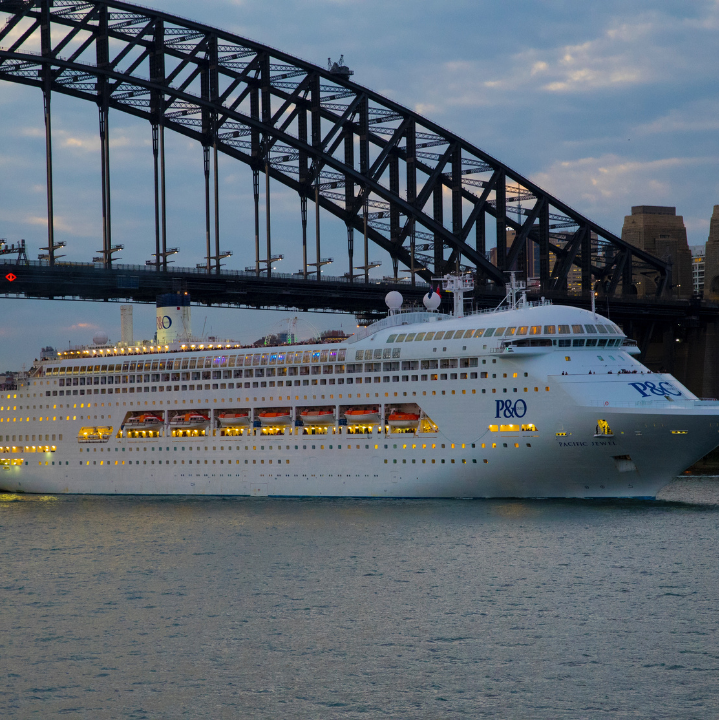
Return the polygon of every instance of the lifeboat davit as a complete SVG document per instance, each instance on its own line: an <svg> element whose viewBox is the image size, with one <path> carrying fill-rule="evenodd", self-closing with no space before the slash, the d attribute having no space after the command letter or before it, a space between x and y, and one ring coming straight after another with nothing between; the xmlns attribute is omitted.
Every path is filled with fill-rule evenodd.
<svg viewBox="0 0 719 720"><path fill-rule="evenodd" d="M387 424L391 427L399 429L415 429L419 424L419 415L414 413L406 413L393 410L387 418Z"/></svg>
<svg viewBox="0 0 719 720"><path fill-rule="evenodd" d="M300 417L305 425L316 426L333 425L335 422L335 415L333 410L305 410L300 413Z"/></svg>
<svg viewBox="0 0 719 720"><path fill-rule="evenodd" d="M209 423L209 418L199 413L185 413L174 416L170 421L170 427L178 429L196 429L206 427Z"/></svg>
<svg viewBox="0 0 719 720"><path fill-rule="evenodd" d="M124 426L130 429L152 429L157 428L163 425L163 419L158 416L150 414L142 414L137 416L133 416L127 419Z"/></svg>
<svg viewBox="0 0 719 720"><path fill-rule="evenodd" d="M249 412L242 412L238 413L220 413L218 416L218 421L221 427L246 427L250 425L251 421L249 416Z"/></svg>
<svg viewBox="0 0 719 720"><path fill-rule="evenodd" d="M289 411L282 411L278 412L262 412L257 415L263 427L287 426L292 424L292 418Z"/></svg>
<svg viewBox="0 0 719 720"><path fill-rule="evenodd" d="M347 421L348 425L361 425L363 426L376 425L380 423L380 414L378 408L352 408L344 412L344 416Z"/></svg>

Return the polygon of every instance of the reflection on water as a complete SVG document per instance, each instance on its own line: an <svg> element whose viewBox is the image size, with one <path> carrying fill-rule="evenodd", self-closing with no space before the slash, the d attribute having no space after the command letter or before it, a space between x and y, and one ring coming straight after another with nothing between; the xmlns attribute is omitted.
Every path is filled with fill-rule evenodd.
<svg viewBox="0 0 719 720"><path fill-rule="evenodd" d="M0 654L0 716L4 718L53 717L124 718L439 718L715 717L719 715L717 632L719 483L693 478L666 489L663 502L607 501L396 501L0 496L1 615Z"/></svg>

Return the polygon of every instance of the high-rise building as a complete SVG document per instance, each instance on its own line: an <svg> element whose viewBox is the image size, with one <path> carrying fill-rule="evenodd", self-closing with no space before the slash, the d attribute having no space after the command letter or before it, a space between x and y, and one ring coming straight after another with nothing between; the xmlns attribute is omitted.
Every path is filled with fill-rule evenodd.
<svg viewBox="0 0 719 720"><path fill-rule="evenodd" d="M705 270L704 297L708 299L719 300L719 205L714 205L713 212L710 222L710 230L706 246L705 255Z"/></svg>
<svg viewBox="0 0 719 720"><path fill-rule="evenodd" d="M704 289L705 267L705 245L690 246L690 250L692 254L693 293L696 296L703 296Z"/></svg>
<svg viewBox="0 0 719 720"><path fill-rule="evenodd" d="M687 240L687 235L682 216L676 216L676 207L652 206L633 206L630 215L625 217L622 233L623 240L661 259L672 263L672 275L673 295L681 297L690 297L693 293L692 270L692 259ZM635 271L633 281L637 294L641 296L654 294L656 287L653 281L645 275Z"/></svg>

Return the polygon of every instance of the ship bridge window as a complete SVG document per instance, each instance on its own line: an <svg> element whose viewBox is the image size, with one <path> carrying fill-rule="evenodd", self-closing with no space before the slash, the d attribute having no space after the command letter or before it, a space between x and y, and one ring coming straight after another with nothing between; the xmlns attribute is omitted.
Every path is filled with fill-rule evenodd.
<svg viewBox="0 0 719 720"><path fill-rule="evenodd" d="M407 334L399 334L397 337L396 342L404 342L406 335Z"/></svg>
<svg viewBox="0 0 719 720"><path fill-rule="evenodd" d="M532 335L536 335L541 334L541 326L531 326L530 329L529 334Z"/></svg>
<svg viewBox="0 0 719 720"><path fill-rule="evenodd" d="M486 329L482 328L480 329L475 330L474 336L473 336L475 339L483 336Z"/></svg>
<svg viewBox="0 0 719 720"><path fill-rule="evenodd" d="M425 333L423 332L421 333L417 333L414 339L414 341L423 341L425 336Z"/></svg>
<svg viewBox="0 0 719 720"><path fill-rule="evenodd" d="M473 329L469 330L467 330L464 334L464 338L469 338L473 337L475 330Z"/></svg>
<svg viewBox="0 0 719 720"><path fill-rule="evenodd" d="M548 326L544 326L544 334L555 334L555 326L553 325L546 325Z"/></svg>
<svg viewBox="0 0 719 720"><path fill-rule="evenodd" d="M405 339L405 342L409 342L414 341L416 333L411 333L407 335Z"/></svg>
<svg viewBox="0 0 719 720"><path fill-rule="evenodd" d="M515 334L516 332L516 327L510 327L508 328L507 328L504 334L506 335L504 336L511 336Z"/></svg>
<svg viewBox="0 0 719 720"><path fill-rule="evenodd" d="M328 350L321 350L319 354L319 362L324 363L328 362L327 361L328 356L329 352ZM317 362L314 358L314 356L318 354L313 352L313 362Z"/></svg>
<svg viewBox="0 0 719 720"><path fill-rule="evenodd" d="M584 334L584 330L582 326L583 325L572 325L572 329L573 333L578 334Z"/></svg>
<svg viewBox="0 0 719 720"><path fill-rule="evenodd" d="M593 347L597 346L597 339L587 339L586 344L587 347Z"/></svg>
<svg viewBox="0 0 719 720"><path fill-rule="evenodd" d="M570 332L570 326L568 325L559 325L558 328L558 333L561 334L569 334Z"/></svg>
<svg viewBox="0 0 719 720"><path fill-rule="evenodd" d="M526 335L528 331L528 326L522 326L518 328L517 335Z"/></svg>
<svg viewBox="0 0 719 720"><path fill-rule="evenodd" d="M433 332L427 332L425 335L424 340L427 341L431 341L434 337L435 333Z"/></svg>
<svg viewBox="0 0 719 720"><path fill-rule="evenodd" d="M588 324L584 326L586 330L587 333L596 333L597 331L595 326L590 324Z"/></svg>
<svg viewBox="0 0 719 720"><path fill-rule="evenodd" d="M494 334L496 328L489 328L485 330L484 336L485 338L490 337Z"/></svg>
<svg viewBox="0 0 719 720"><path fill-rule="evenodd" d="M572 342L573 347L583 347L585 343L585 339L574 339Z"/></svg>
<svg viewBox="0 0 719 720"><path fill-rule="evenodd" d="M397 337L397 333L389 335L386 341L388 343L393 343Z"/></svg>
<svg viewBox="0 0 719 720"><path fill-rule="evenodd" d="M435 335L434 339L437 340L438 340L442 339L445 335L446 334L442 331L438 332L436 332Z"/></svg>
<svg viewBox="0 0 719 720"><path fill-rule="evenodd" d="M607 329L604 325L598 324L597 327L599 333L602 334L608 334L608 330Z"/></svg>

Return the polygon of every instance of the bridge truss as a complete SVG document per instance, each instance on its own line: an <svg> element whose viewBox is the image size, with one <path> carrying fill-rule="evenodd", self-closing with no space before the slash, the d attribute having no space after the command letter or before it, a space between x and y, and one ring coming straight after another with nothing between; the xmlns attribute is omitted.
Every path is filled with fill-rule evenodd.
<svg viewBox="0 0 719 720"><path fill-rule="evenodd" d="M671 290L671 265L621 240L475 146L421 116L351 81L344 69L324 69L264 45L205 25L123 2L79 0L0 0L0 16L7 20L0 28L0 79L41 88L44 97L47 171L48 243L43 260L53 267L59 256L53 228L52 93L60 93L93 102L98 106L101 153L103 244L100 260L108 271L120 246L113 245L110 190L109 109L117 110L150 121L153 139L155 202L155 269L168 271L167 257L177 250L167 246L165 186L165 129L172 130L201 143L204 154L206 225L205 272L220 275L224 253L220 248L217 166L219 153L243 162L252 170L255 222L254 273L269 279L272 274L270 180L281 183L298 193L304 259L299 276L320 280L323 258L320 231L320 213L330 213L346 224L349 282L369 282L371 242L392 257L394 279L402 272L428 281L454 269L476 272L479 287L503 286L510 268L525 277L537 275L544 293L566 292L573 267L584 295L598 286L608 295L633 292L633 279L639 272L655 282L657 296ZM310 202L316 213L314 248L308 248L307 217ZM260 238L260 178L264 179L266 233ZM486 248L497 241L493 263ZM362 243L356 258L355 237Z"/></svg>

